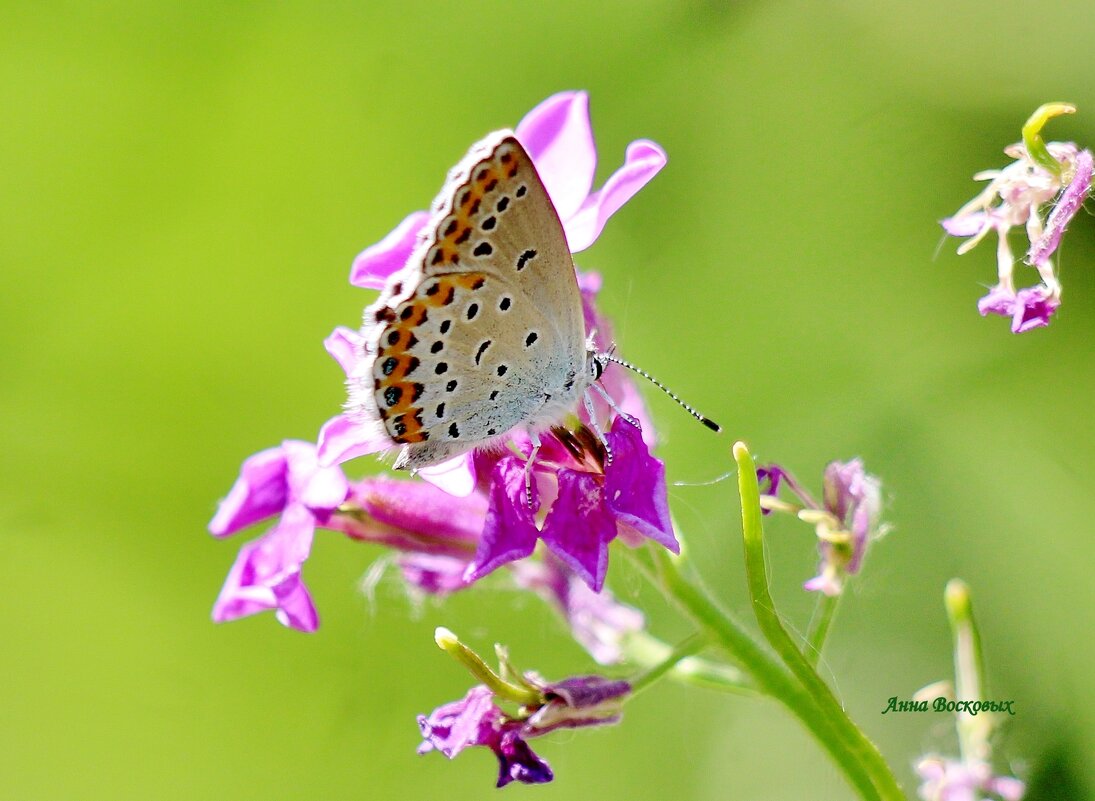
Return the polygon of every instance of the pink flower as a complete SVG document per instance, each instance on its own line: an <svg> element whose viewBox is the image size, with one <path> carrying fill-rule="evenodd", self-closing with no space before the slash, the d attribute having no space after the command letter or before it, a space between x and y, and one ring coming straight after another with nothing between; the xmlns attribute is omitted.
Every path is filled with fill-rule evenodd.
<svg viewBox="0 0 1095 801"><path fill-rule="evenodd" d="M1012 318L1012 333L1020 333L1046 325L1060 304L1061 287L1052 258L1066 229L1090 193L1093 168L1092 153L1069 142L1042 142L1037 132L1049 117L1075 110L1070 106L1051 104L1038 110L1023 131L1035 153L1029 151L1028 144L1015 144L1004 150L1014 161L1002 169L985 171L974 176L975 180L990 180L986 188L951 217L940 222L949 235L966 238L958 250L959 255L968 252L992 232L997 236L997 282L977 304L981 315L994 314ZM1015 276L1016 260L1008 240L1010 229L1022 226L1029 242L1025 262L1037 270L1042 283L1017 290Z"/></svg>
<svg viewBox="0 0 1095 801"><path fill-rule="evenodd" d="M287 439L281 446L257 453L244 462L237 480L209 525L210 532L219 537L227 536L255 523L279 515L278 523L267 534L243 546L214 605L213 619L220 622L273 609L282 624L303 631L314 631L318 625L318 619L308 591L301 577L301 568L309 555L316 525L327 521L331 514L348 496L349 485L338 467L321 467L317 462L315 445Z"/></svg>

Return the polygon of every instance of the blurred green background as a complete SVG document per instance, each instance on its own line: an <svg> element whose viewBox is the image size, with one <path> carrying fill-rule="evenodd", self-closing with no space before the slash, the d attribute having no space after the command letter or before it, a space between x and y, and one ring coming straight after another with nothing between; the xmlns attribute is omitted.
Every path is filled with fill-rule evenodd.
<svg viewBox="0 0 1095 801"><path fill-rule="evenodd" d="M885 482L894 533L875 548L837 623L824 666L851 713L877 741L912 795L912 761L925 750L954 748L948 715L879 715L886 702L952 673L941 589L952 575L970 581L984 632L994 697L1016 700L1000 754L1035 785L1029 798L1080 798L1093 786L1092 503L1095 468L1095 225L1081 215L1062 249L1065 304L1051 327L1015 338L1002 318L980 319L974 304L995 273L991 243L959 260L936 223L975 193L972 172L1005 163L1001 151L1040 102L1072 100L1080 114L1050 123L1049 136L1095 145L1095 19L1089 3L518 3L4 3L0 10L0 423L4 606L0 669L0 799L241 799L479 798L491 796L495 767L489 752L417 758L415 715L463 694L470 679L432 645L433 628L444 623L478 648L506 641L518 662L557 678L593 667L546 608L497 584L417 607L389 574L370 603L359 581L380 551L322 533L306 570L323 622L313 637L280 628L270 614L215 627L208 612L240 542L214 542L204 527L245 456L288 437L311 438L342 401L341 374L320 343L334 325L355 324L372 295L345 282L352 257L430 199L469 144L562 88L589 89L604 177L619 164L627 141L647 136L667 147L671 162L578 261L605 274L603 307L615 317L621 350L729 429L718 439L650 392L672 481L698 483L727 471L733 437L793 469L816 490L826 460L860 455ZM555 735L536 744L559 777L549 788L505 790L555 798L846 799L851 793L822 753L779 706L664 685L635 700L619 728ZM729 483L671 489L676 516L714 591L746 617L735 490ZM791 622L804 627L811 601L799 588L816 563L811 531L786 521L769 524L775 595ZM609 577L621 597L650 605L656 632L684 634L674 615L618 566Z"/></svg>

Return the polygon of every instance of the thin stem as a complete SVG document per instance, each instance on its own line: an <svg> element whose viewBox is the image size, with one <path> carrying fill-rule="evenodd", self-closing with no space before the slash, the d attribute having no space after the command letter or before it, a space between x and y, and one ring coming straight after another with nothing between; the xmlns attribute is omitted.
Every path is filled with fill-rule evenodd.
<svg viewBox="0 0 1095 801"><path fill-rule="evenodd" d="M661 549L655 549L654 554L664 587L684 611L710 633L714 642L726 650L755 680L759 689L779 701L806 726L818 742L828 753L863 799L878 801L883 799L865 768L857 757L839 736L833 725L811 697L776 659L762 648L729 613L720 608L680 573L674 559Z"/></svg>
<svg viewBox="0 0 1095 801"><path fill-rule="evenodd" d="M812 667L816 667L821 655L824 644L832 624L841 595L832 596L822 593L819 597L806 636L806 646L803 652L806 659Z"/></svg>
<svg viewBox="0 0 1095 801"><path fill-rule="evenodd" d="M697 631L674 647L657 662L646 671L631 682L633 696L645 689L670 672L683 660L701 651L710 642L707 633Z"/></svg>
<svg viewBox="0 0 1095 801"><path fill-rule="evenodd" d="M1055 102L1042 105L1034 112L1024 125L1022 129L1022 135L1025 147L1031 160L1058 178L1062 177L1062 165L1049 151L1040 133L1045 124L1053 117L1076 112L1076 107L1068 103Z"/></svg>
<svg viewBox="0 0 1095 801"><path fill-rule="evenodd" d="M739 442L734 447L734 455L737 462L745 549L746 573L755 616L765 637L836 731L841 741L871 778L880 796L885 799L901 799L905 798L891 770L876 747L851 720L826 684L803 655L778 616L768 586L758 485L755 464L745 445Z"/></svg>

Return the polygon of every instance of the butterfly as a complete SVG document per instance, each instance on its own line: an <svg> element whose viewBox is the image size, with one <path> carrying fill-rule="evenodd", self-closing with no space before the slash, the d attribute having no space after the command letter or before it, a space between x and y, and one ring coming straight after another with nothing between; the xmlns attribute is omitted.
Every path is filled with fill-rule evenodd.
<svg viewBox="0 0 1095 801"><path fill-rule="evenodd" d="M565 420L600 376L609 358L596 352L586 334L575 269L562 224L529 155L511 130L500 130L479 141L453 169L431 208L430 219L404 268L390 277L376 302L364 311L364 361L350 381L350 413L365 423L381 424L394 445L401 446L394 467L416 469L437 464L475 448L499 441L517 427L533 435Z"/></svg>

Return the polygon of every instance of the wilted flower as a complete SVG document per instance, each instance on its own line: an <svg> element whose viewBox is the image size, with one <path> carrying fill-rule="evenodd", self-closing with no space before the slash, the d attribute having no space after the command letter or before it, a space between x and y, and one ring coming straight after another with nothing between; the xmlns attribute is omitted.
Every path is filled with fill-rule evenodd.
<svg viewBox="0 0 1095 801"><path fill-rule="evenodd" d="M823 503L819 504L788 472L778 465L769 465L757 468L758 481L761 485L761 505L764 512L777 511L795 513L798 518L815 526L822 558L818 575L805 583L803 588L833 596L842 593L845 576L859 573L870 541L880 534L881 484L877 478L866 473L862 462L859 458L846 462L833 461L826 466L823 479ZM781 501L778 496L781 486L794 496L798 504Z"/></svg>
<svg viewBox="0 0 1095 801"><path fill-rule="evenodd" d="M614 724L619 721L622 703L631 690L630 683L597 676L575 677L549 684L535 674L514 675L511 669L502 671L508 674L505 679L495 675L448 630L438 629L438 644L467 664L468 659L474 664L473 672L486 671L491 686L481 685L472 688L463 699L439 707L428 716L419 716L418 722L423 741L418 750L421 755L437 749L451 760L469 746L490 747L499 761L498 788L516 781L528 784L550 782L554 777L550 766L529 747L527 740L560 729ZM507 713L496 701L521 704L515 712Z"/></svg>
<svg viewBox="0 0 1095 801"><path fill-rule="evenodd" d="M1061 288L1052 259L1064 232L1090 192L1093 165L1092 154L1073 143L1043 142L1038 132L1050 117L1075 111L1074 107L1064 104L1047 104L1034 113L1024 128L1024 142L1007 147L1004 152L1016 161L1002 169L979 172L973 179L990 181L982 192L952 216L943 220L941 224L949 235L968 238L958 249L959 255L967 252L993 231L997 236L998 281L977 304L981 315L996 314L1012 318L1012 332L1018 333L1046 325L1060 304ZM1029 244L1024 261L1039 272L1041 284L1017 290L1014 274L1016 260L1008 240L1009 231L1015 227L1023 227Z"/></svg>

